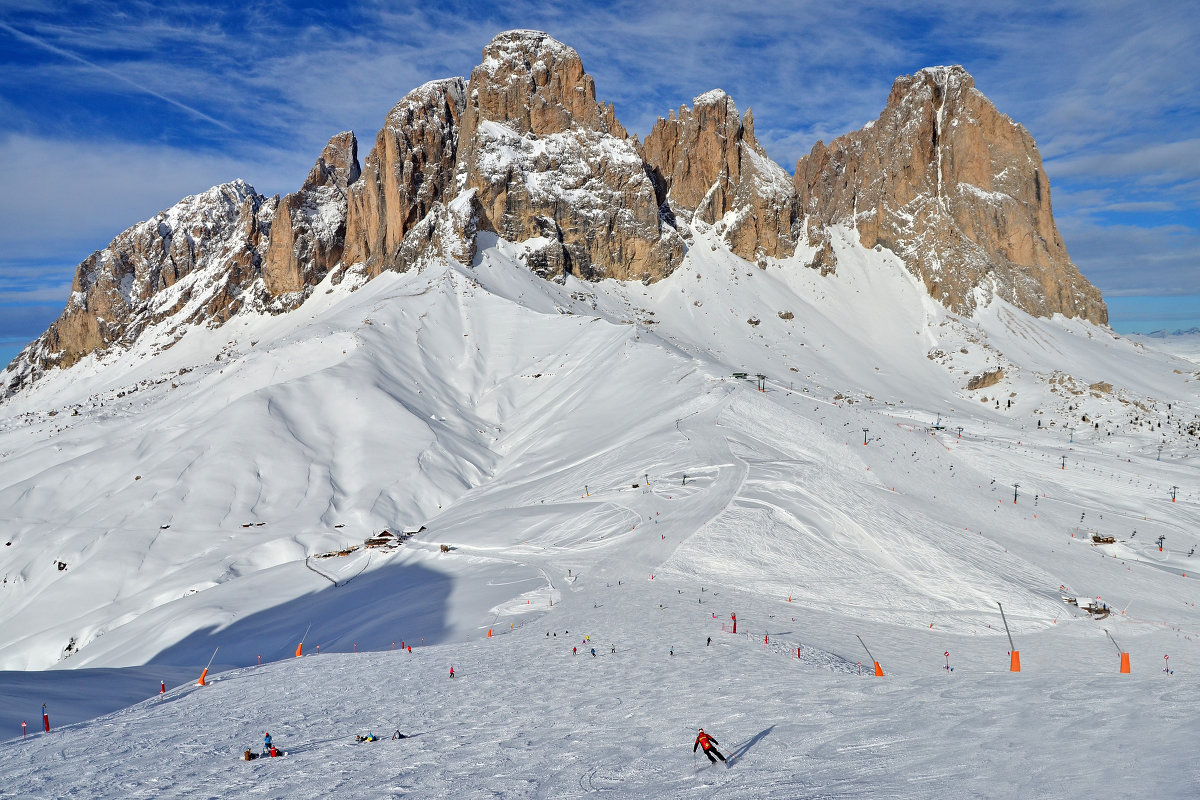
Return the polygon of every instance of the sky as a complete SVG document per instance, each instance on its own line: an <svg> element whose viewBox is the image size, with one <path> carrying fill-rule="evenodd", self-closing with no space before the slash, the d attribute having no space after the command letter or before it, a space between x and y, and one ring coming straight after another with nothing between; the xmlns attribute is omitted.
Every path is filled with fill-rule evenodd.
<svg viewBox="0 0 1200 800"><path fill-rule="evenodd" d="M80 2L6 1L0 11L0 155L6 192L0 193L0 360L36 336L62 311L77 263L121 231L194 193L240 176L266 195L296 190L330 135L352 128L364 158L387 110L411 89L430 79L469 74L485 44L499 31L516 28L542 29L578 50L602 100L613 101L619 120L642 137L659 117L715 86L730 92L741 110L754 107L756 134L770 156L790 171L818 139L830 140L878 117L894 77L936 64L963 64L989 99L1034 134L1050 177L1056 221L1073 260L1106 297L1113 328L1121 332L1200 327L1200 33L1200 6L1192 2L993 2L937 0L921 3L772 2L745 3L625 2L565 3L541 0L488 3Z"/></svg>

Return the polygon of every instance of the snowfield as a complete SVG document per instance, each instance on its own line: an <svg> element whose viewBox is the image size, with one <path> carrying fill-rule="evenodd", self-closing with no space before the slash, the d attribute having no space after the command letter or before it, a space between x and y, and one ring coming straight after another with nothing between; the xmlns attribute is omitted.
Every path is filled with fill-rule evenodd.
<svg viewBox="0 0 1200 800"><path fill-rule="evenodd" d="M244 313L220 328L192 328L177 343L152 330L130 351L90 357L0 404L0 700L0 794L57 797L492 797L944 798L949 797L1195 797L1198 775L1194 757L1200 555L1200 372L1194 363L1075 320L1033 318L997 299L966 320L935 304L891 252L862 250L852 230L836 234L837 274L805 270L806 253L759 268L727 253L716 229L696 225L683 267L656 285L542 281L520 264L522 247L482 234L476 261L320 286L296 312L275 316ZM731 760L713 767L689 752L700 725ZM268 729L287 757L244 762ZM1022 669L1010 672L1010 645L997 603L1001 602ZM1119 674L1120 651L1131 654L1132 674ZM206 687L194 682L215 652ZM55 727L41 734L41 703Z"/></svg>

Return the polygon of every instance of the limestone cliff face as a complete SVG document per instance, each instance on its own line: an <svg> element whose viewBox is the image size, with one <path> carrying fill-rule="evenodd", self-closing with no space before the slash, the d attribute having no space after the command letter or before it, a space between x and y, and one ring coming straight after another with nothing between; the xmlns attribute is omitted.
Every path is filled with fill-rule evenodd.
<svg viewBox="0 0 1200 800"><path fill-rule="evenodd" d="M329 273L371 276L449 257L470 265L479 228L525 244L525 263L542 277L655 281L677 268L686 249L676 224L714 225L732 252L748 260L791 257L800 239L816 247L808 265L826 275L837 268L827 226L854 226L863 246L885 245L899 254L933 297L953 311L969 315L993 293L1038 316L1061 313L1104 324L1108 314L1100 296L1071 263L1052 217L1048 182L1030 134L994 108L960 67L934 67L897 79L880 119L857 132L818 145L798 163L794 179L769 159L755 138L752 113L742 116L723 90L710 91L655 125L644 145L628 135L608 104L601 103L576 51L538 31L508 31L489 43L471 77L433 81L412 91L389 112L360 171L355 135L343 132L332 137L298 192L268 200L239 180L194 196L123 233L80 264L64 314L0 376L0 394L11 394L49 368L69 366L90 353L130 345L153 326L158 347L182 335L184 323L221 324L244 308L277 313L295 308Z"/></svg>
<svg viewBox="0 0 1200 800"><path fill-rule="evenodd" d="M357 142L352 132L342 132L331 139L310 172L300 191L285 196L279 203L270 230L269 243L262 268L262 275L266 291L272 298L280 298L285 308L296 307L342 258L346 232L348 187L358 179L360 171L357 155Z"/></svg>
<svg viewBox="0 0 1200 800"><path fill-rule="evenodd" d="M897 252L934 297L954 312L970 315L977 306L977 289L996 294L1033 315L1079 317L1104 325L1108 313L1098 291L1086 281L1071 262L1052 218L1049 185L1035 143L1026 130L996 110L961 67L931 67L896 80L880 118L861 130L818 145L798 162L794 179L802 214L808 217L810 243L820 241L819 226L840 223L855 227L865 248L881 244Z"/></svg>
<svg viewBox="0 0 1200 800"><path fill-rule="evenodd" d="M241 181L233 181L189 198L118 235L105 249L93 253L77 267L70 296L62 315L12 363L4 393L12 393L51 367L69 367L88 354L114 346L127 348L147 326L167 319L176 327L188 323L220 324L238 311L246 300L248 286L256 280L275 205Z"/></svg>
<svg viewBox="0 0 1200 800"><path fill-rule="evenodd" d="M468 84L457 165L457 186L475 192L478 225L513 241L537 240L530 250L530 266L547 278L570 272L583 278L658 279L668 274L681 262L684 249L681 237L661 219L655 191L635 143L616 120L611 106L596 102L594 83L574 50L538 31L511 31L498 36L483 50L483 62L473 71Z"/></svg>
<svg viewBox="0 0 1200 800"><path fill-rule="evenodd" d="M675 215L713 225L725 219L727 226L724 235L734 253L750 261L762 255L780 258L790 256L796 247L792 232L797 212L791 177L768 157L754 136L752 112L740 119L734 102L723 90L714 90L694 99L692 108L682 107L666 119L659 118L642 149L659 193L660 202L665 202Z"/></svg>
<svg viewBox="0 0 1200 800"><path fill-rule="evenodd" d="M460 77L428 83L412 91L390 111L371 151L367 157L361 177L350 188L343 261L347 264L365 264L368 275L374 276L385 269L405 269L411 264L412 256L401 253L405 239L438 204L444 204L456 195L454 182L460 123L465 104L466 84Z"/></svg>

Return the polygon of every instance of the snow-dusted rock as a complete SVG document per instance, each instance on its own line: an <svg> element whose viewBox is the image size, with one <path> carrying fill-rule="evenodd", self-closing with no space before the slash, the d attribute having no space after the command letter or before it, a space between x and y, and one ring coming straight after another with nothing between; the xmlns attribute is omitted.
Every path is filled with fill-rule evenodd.
<svg viewBox="0 0 1200 800"><path fill-rule="evenodd" d="M480 211L479 225L513 242L542 237L551 240L534 266L545 278L569 272L584 278L659 279L671 273L683 257L683 239L661 219L655 191L636 146L614 116L612 106L596 102L593 78L585 73L577 52L541 32L512 31L498 35L483 51L483 62L471 74L463 119L462 142L457 166L459 187L476 190Z"/></svg>
<svg viewBox="0 0 1200 800"><path fill-rule="evenodd" d="M796 249L792 231L796 215L795 194L790 176L768 157L754 136L752 111L740 119L734 101L723 90L713 90L694 99L692 108L682 107L666 119L659 119L644 144L645 159L658 186L661 201L668 204L673 213L714 225L729 215L724 236L734 253L750 261L761 255L784 258Z"/></svg>
<svg viewBox="0 0 1200 800"><path fill-rule="evenodd" d="M334 135L315 164L300 191L285 196L279 204L271 228L270 240L262 270L265 288L272 297L279 298L283 309L296 307L308 293L342 258L346 228L348 187L359 177L360 169L357 157L357 142L353 133L348 131Z"/></svg>
<svg viewBox="0 0 1200 800"><path fill-rule="evenodd" d="M0 392L6 395L32 382L48 368L71 366L88 354L114 346L128 347L148 325L173 316L177 326L193 323L220 324L238 311L250 296L258 275L276 203L257 194L250 185L238 179L184 199L172 207L116 236L105 249L93 253L77 267L70 297L61 316L9 365Z"/></svg>
<svg viewBox="0 0 1200 800"><path fill-rule="evenodd" d="M803 213L809 216L809 242L818 243L821 225L844 223L855 227L865 248L880 244L897 252L934 298L953 311L970 315L992 292L1036 316L1064 315L1106 324L1108 313L1099 293L1071 263L1052 216L1049 185L1036 145L1027 130L1002 113L975 87L973 78L960 66L926 68L913 75L897 77L880 119L827 145L820 141L796 166L795 183Z"/></svg>
<svg viewBox="0 0 1200 800"><path fill-rule="evenodd" d="M371 151L366 158L361 178L350 187L344 264L365 264L369 275L376 275L386 269L405 269L410 264L398 253L406 235L439 203L445 203L456 194L453 183L461 117L465 101L465 81L457 77L427 83L413 90L390 111Z"/></svg>

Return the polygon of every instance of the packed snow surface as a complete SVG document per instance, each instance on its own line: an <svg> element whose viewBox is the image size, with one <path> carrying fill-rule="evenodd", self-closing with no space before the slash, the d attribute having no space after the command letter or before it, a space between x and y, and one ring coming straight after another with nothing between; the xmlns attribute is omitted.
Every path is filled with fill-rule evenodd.
<svg viewBox="0 0 1200 800"><path fill-rule="evenodd" d="M891 253L862 250L852 231L838 231L836 275L804 269L807 253L758 268L730 255L709 228L697 229L683 267L656 285L542 281L521 266L521 247L482 234L477 260L319 287L299 310L275 317L245 312L220 328L194 327L168 348L150 332L130 351L90 357L0 404L0 605L0 716L2 789L31 796L164 797L228 796L501 797L1193 797L1199 776L1191 754L1197 686L1198 415L1197 365L1075 320L1033 318L999 301L962 320L933 302ZM689 753L700 725L719 741L725 765ZM268 730L286 757L245 762ZM1000 603L1022 666L1015 673ZM1119 674L1120 651L1131 654L1132 674ZM42 702L54 728L41 734ZM206 687L194 682L212 657Z"/></svg>

